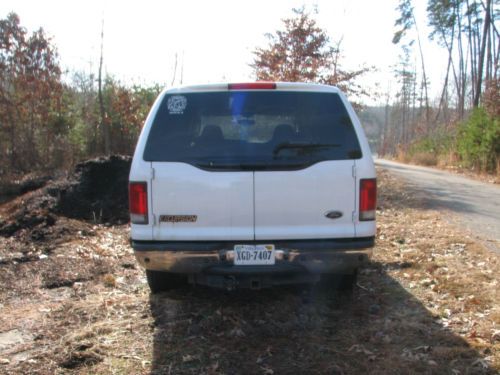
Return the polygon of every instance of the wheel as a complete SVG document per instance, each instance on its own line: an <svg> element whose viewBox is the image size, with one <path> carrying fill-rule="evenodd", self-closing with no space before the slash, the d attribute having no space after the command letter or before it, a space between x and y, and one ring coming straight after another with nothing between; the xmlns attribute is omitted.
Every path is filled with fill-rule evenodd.
<svg viewBox="0 0 500 375"><path fill-rule="evenodd" d="M146 274L149 287L150 287L151 293L155 294L164 291L171 290L177 288L186 284L187 278L183 275L160 271L146 270Z"/></svg>

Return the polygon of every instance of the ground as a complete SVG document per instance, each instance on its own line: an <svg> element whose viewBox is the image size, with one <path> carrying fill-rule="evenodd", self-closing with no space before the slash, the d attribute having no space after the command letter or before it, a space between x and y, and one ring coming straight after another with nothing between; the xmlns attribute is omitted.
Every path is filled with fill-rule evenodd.
<svg viewBox="0 0 500 375"><path fill-rule="evenodd" d="M347 374L496 374L500 369L500 269L499 256L489 251L444 220L439 213L427 207L425 198L385 171L379 169L378 235L372 262L361 272L353 297L333 292L326 287L294 287L255 291L225 291L188 287L150 297L143 272L136 263L128 243L128 225L94 224L56 214L50 220L40 213L36 227L0 237L0 374L88 374L105 373L128 374L306 374L310 373ZM0 218L14 210L12 202L0 207Z"/></svg>
<svg viewBox="0 0 500 375"><path fill-rule="evenodd" d="M500 254L500 187L493 184L468 178L437 169L404 164L382 159L377 159L376 164L392 173L398 178L402 178L415 189L425 192L427 205L440 211L445 219L459 226L491 250Z"/></svg>

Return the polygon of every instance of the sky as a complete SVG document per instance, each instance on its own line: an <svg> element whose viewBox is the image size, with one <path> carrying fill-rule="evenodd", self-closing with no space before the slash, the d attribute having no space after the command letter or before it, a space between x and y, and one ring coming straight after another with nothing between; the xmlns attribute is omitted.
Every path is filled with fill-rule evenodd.
<svg viewBox="0 0 500 375"><path fill-rule="evenodd" d="M4 19L9 12L14 11L20 16L21 24L32 31L42 26L58 49L62 66L70 72L78 70L97 72L99 58L101 25L104 20L104 65L106 72L127 83L172 85L180 83L182 66L183 84L232 81L237 82L254 80L253 71L249 65L253 60L252 51L267 44L264 34L282 28L281 20L292 15L292 9L305 5L307 10L318 9L315 17L320 27L325 29L333 42L341 40L344 69L355 69L363 65L376 67L376 71L365 76L360 82L377 94L364 102L368 104L383 104L387 90L393 95L398 86L392 74L401 52L401 47L392 44L398 0L253 0L249 1L229 0L196 1L192 0L162 1L143 0L139 1L115 1L3 0L0 4L0 17ZM446 63L446 52L427 40L428 31L425 18L425 0L418 0L416 9L430 83L431 95L437 96ZM176 56L179 61L175 77L174 67Z"/></svg>

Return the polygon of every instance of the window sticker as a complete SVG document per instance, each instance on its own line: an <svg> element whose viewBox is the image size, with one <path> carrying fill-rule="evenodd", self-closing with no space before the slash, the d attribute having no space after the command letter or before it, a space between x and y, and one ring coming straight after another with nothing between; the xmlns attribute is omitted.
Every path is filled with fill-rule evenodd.
<svg viewBox="0 0 500 375"><path fill-rule="evenodd" d="M168 99L167 106L168 106L169 114L183 114L185 109L187 106L187 101L186 97L178 95L174 96L172 96Z"/></svg>

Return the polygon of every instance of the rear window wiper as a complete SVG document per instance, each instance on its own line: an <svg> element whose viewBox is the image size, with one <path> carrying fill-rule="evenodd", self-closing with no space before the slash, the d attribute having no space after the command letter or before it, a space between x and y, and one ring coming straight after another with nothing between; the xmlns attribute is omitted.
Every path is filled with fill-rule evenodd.
<svg viewBox="0 0 500 375"><path fill-rule="evenodd" d="M273 155L275 156L280 152L283 150L288 149L310 150L317 149L319 149L341 147L341 145L339 144L331 144L309 143L292 143L287 142L279 144L273 149Z"/></svg>

